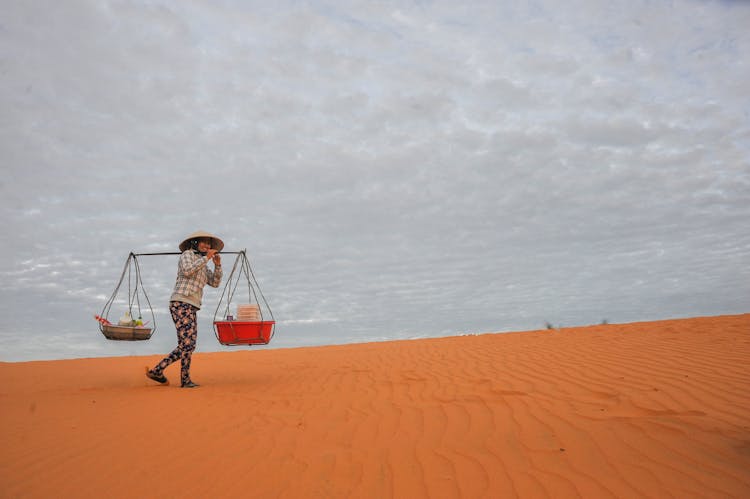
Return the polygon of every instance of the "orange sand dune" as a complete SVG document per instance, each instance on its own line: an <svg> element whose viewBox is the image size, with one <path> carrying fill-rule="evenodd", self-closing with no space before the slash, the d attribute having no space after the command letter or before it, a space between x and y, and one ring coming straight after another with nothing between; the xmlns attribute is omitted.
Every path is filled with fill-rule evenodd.
<svg viewBox="0 0 750 499"><path fill-rule="evenodd" d="M252 497L325 498L675 497L750 497L750 314L742 315L424 340L277 350L244 350L194 356L192 376L204 386L191 390L157 385L143 377L144 366L154 364L159 356L0 364L0 497ZM177 381L180 367L172 366L166 374Z"/></svg>

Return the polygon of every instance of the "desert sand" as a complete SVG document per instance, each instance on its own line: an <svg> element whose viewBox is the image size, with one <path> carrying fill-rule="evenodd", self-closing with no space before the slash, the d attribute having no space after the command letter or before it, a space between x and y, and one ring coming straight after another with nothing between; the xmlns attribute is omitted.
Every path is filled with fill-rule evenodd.
<svg viewBox="0 0 750 499"><path fill-rule="evenodd" d="M750 314L433 339L291 349L241 349L193 356L193 378L203 386L193 389L157 385L144 377L144 366L154 364L162 356L105 358L0 364L0 497L106 497L465 498L750 497ZM165 372L176 383L179 379L179 364Z"/></svg>

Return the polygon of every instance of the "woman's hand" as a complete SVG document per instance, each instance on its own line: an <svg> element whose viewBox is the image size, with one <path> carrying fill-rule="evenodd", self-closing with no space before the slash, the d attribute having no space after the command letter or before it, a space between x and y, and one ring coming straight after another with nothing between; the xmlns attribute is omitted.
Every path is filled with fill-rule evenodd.
<svg viewBox="0 0 750 499"><path fill-rule="evenodd" d="M206 256L211 259L212 259L215 265L221 265L221 258L218 252L218 250L212 248L208 250L207 249Z"/></svg>

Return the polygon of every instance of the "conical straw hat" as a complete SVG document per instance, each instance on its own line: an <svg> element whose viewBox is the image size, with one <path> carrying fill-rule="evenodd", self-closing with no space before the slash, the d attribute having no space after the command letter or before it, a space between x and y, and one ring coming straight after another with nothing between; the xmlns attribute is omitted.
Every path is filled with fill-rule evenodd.
<svg viewBox="0 0 750 499"><path fill-rule="evenodd" d="M190 248L190 241L200 238L211 238L211 248L220 251L224 248L224 243L221 239L214 235L210 233L203 231L196 231L190 235L184 240L180 243L179 247L180 251L184 251Z"/></svg>

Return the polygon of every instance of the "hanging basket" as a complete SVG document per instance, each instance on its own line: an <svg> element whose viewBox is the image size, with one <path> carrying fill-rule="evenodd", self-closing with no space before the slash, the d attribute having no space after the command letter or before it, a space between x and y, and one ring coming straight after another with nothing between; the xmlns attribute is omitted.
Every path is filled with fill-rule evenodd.
<svg viewBox="0 0 750 499"><path fill-rule="evenodd" d="M231 346L238 346L267 345L275 333L275 320L268 304L260 289L246 255L246 250L238 253L231 272L225 283L223 291L215 312L213 325L216 338L222 345ZM235 299L235 292L239 284L244 281L248 288L247 302L241 303ZM231 308L233 301L237 304L235 309Z"/></svg>
<svg viewBox="0 0 750 499"><path fill-rule="evenodd" d="M275 325L275 321L236 321L214 321L214 327L217 338L221 344L229 346L244 345L265 345L269 343L273 334Z"/></svg>
<svg viewBox="0 0 750 499"><path fill-rule="evenodd" d="M112 295L105 305L100 316L95 317L99 323L100 332L109 340L133 341L148 340L156 330L154 312L144 288L142 284L140 266L135 254L131 252L127 259L120 279ZM113 324L108 319L111 310L127 277L127 299L125 311L130 316L142 317L141 301L142 297L150 312L152 328L138 324L134 321L128 324Z"/></svg>
<svg viewBox="0 0 750 499"><path fill-rule="evenodd" d="M141 340L149 340L153 332L152 328L132 326L106 325L101 325L101 331L107 339L114 340L134 341Z"/></svg>

